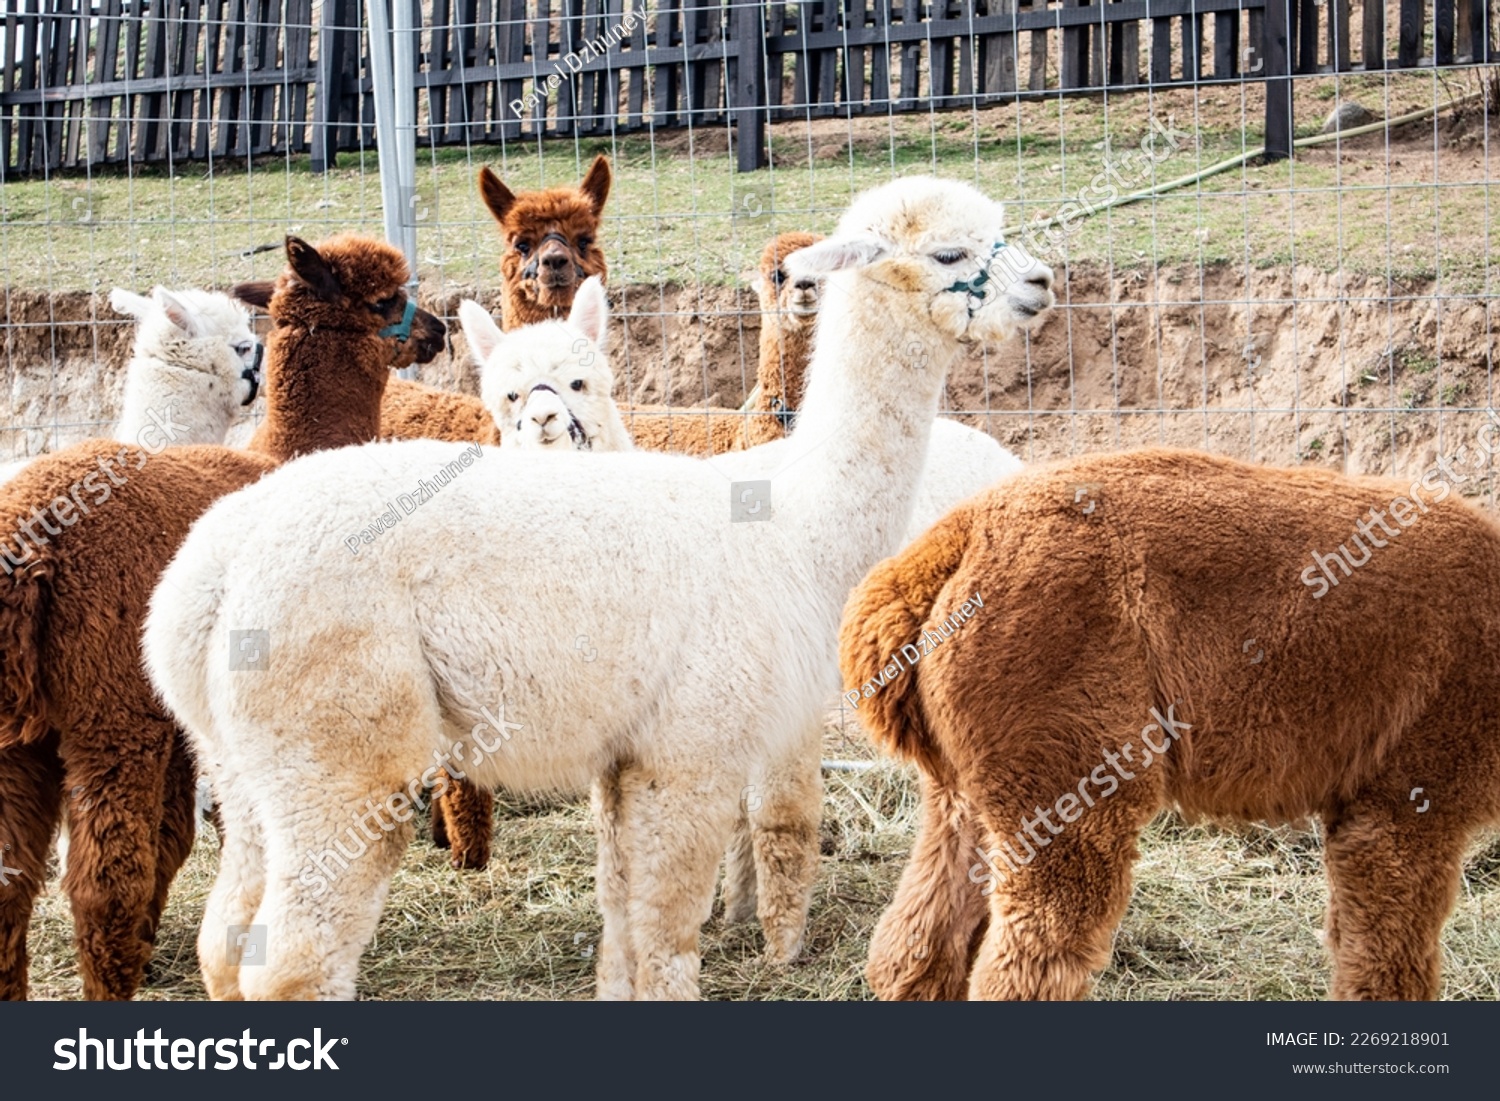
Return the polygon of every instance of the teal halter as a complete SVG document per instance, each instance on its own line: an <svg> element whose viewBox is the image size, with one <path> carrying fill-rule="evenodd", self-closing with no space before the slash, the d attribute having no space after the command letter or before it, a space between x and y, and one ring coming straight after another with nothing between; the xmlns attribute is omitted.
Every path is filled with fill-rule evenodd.
<svg viewBox="0 0 1500 1101"><path fill-rule="evenodd" d="M407 342L411 332L411 328L417 307L414 298L408 296L402 319L399 323L392 324L380 330L379 337L393 337L402 343Z"/></svg>
<svg viewBox="0 0 1500 1101"><path fill-rule="evenodd" d="M984 260L978 273L970 279L956 282L946 289L949 293L966 293L968 314L972 318L985 301L990 292L985 288L992 282L991 266L1000 252L1008 246L1004 240L1000 239L995 242L988 257Z"/></svg>

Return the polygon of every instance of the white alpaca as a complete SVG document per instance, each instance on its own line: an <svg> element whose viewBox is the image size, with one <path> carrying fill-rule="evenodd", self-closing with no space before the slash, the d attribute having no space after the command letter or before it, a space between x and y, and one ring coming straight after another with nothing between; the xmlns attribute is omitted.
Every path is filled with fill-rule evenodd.
<svg viewBox="0 0 1500 1101"><path fill-rule="evenodd" d="M591 276L580 285L566 321L544 321L505 334L481 305L469 299L460 304L459 315L463 330L481 368L481 398L500 429L502 447L619 451L634 448L612 396L614 377L604 349L609 307L600 278Z"/></svg>
<svg viewBox="0 0 1500 1101"><path fill-rule="evenodd" d="M250 315L242 305L224 294L195 290L169 291L158 285L149 298L117 287L109 295L113 310L138 319L132 355L127 367L121 417L111 434L117 440L143 446L223 443L236 415L255 398L260 382L260 345L250 328ZM7 480L29 463L29 459L0 466L0 483Z"/></svg>
<svg viewBox="0 0 1500 1101"><path fill-rule="evenodd" d="M602 351L607 332L608 308L602 283L593 276L581 285L567 322L545 322L503 334L485 308L467 299L458 308L465 334L482 370L481 396L502 431L502 445L587 450L629 450L634 447L611 395L613 377ZM823 706L809 716L795 752L753 780L727 854L724 892L726 921L739 922L760 916L770 962L788 962L800 952L817 863L822 802L821 749ZM938 419L934 424L902 547L955 505L1022 467L1021 461L986 434L951 420ZM707 460L728 479L778 476L789 455L785 438ZM805 363L798 366L796 383L799 395L806 375Z"/></svg>
<svg viewBox="0 0 1500 1101"><path fill-rule="evenodd" d="M1033 262L1000 277L1002 207L960 182L909 177L866 193L845 216L838 235L798 254L803 271L829 277L809 388L768 507L750 510L739 486L697 459L643 452L614 455L464 449L438 442L384 443L307 456L220 502L198 522L154 594L144 646L151 678L213 775L227 824L220 869L199 936L200 961L212 996L351 998L394 871L411 836L412 804L438 765L461 768L478 783L522 790L593 790L599 845L597 888L604 917L598 980L601 997L687 998L698 994L698 931L709 910L717 866L753 775L797 745L809 715L834 691L837 630L846 593L903 536L944 377L965 344L1006 338L1051 307L1050 271ZM352 556L343 542L399 493L422 493L422 524L400 524ZM267 630L268 668L247 674L230 669L231 630ZM229 946L231 925L267 926L265 965L241 968Z"/></svg>

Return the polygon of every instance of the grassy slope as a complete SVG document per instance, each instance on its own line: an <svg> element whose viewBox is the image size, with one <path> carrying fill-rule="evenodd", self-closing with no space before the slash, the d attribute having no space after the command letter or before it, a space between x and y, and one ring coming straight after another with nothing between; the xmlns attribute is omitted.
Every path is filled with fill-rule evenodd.
<svg viewBox="0 0 1500 1101"><path fill-rule="evenodd" d="M828 230L853 193L896 174L930 170L969 179L1014 202L1015 221L1049 216L1071 199L1101 196L1110 153L1128 189L1190 173L1259 144L1262 109L1254 90L1225 89L1037 102L972 112L777 125L772 170L736 175L723 128L587 142L421 152L416 206L423 280L434 286L487 286L495 280L495 237L473 191L478 164L493 163L518 188L570 182L596 152L611 152L618 168L607 228L607 245L616 282L732 283L772 233L795 228ZM1409 277L1442 275L1468 290L1485 284L1493 168L1482 154L1447 151L1435 158L1431 123L1409 126L1388 151L1379 135L1359 139L1339 164L1329 149L1294 161L1236 169L1158 200L1073 223L1064 246L1046 255L1130 268L1158 264L1311 265ZM339 229L382 230L376 155L344 155L337 170L315 176L302 158L247 164L183 165L178 171L8 182L0 191L0 260L10 287L89 290L113 284L222 284L276 273L277 254L240 255L292 231L314 238ZM1340 93L1391 115L1448 100L1449 92L1425 76L1343 78ZM1154 164L1138 152L1151 118L1169 119L1183 137L1175 151ZM1336 93L1332 80L1299 84L1298 100L1310 133Z"/></svg>

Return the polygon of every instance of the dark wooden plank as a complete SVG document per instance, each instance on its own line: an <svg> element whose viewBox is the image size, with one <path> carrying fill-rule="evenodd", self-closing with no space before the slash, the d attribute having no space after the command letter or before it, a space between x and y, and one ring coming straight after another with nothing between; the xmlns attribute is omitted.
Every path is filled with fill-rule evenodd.
<svg viewBox="0 0 1500 1101"><path fill-rule="evenodd" d="M551 70L562 78L556 93L555 125L558 136L572 136L576 133L578 113L577 92L579 80L568 60L578 63L577 51L581 42L580 13L581 0L561 0L557 21L557 58Z"/></svg>
<svg viewBox="0 0 1500 1101"><path fill-rule="evenodd" d="M1328 0L1328 52L1329 62L1336 71L1348 71L1352 68L1351 29L1351 9L1350 0Z"/></svg>
<svg viewBox="0 0 1500 1101"><path fill-rule="evenodd" d="M658 127L672 126L678 122L678 108L681 90L682 68L681 64L663 64L654 66L652 84L654 124ZM659 48L666 48L676 44L679 9L671 5L658 8L655 24L655 45Z"/></svg>
<svg viewBox="0 0 1500 1101"><path fill-rule="evenodd" d="M755 171L767 165L767 127L765 91L766 47L765 8L760 4L743 4L732 10L732 44L735 58L733 104L735 119L736 164L739 172Z"/></svg>
<svg viewBox="0 0 1500 1101"><path fill-rule="evenodd" d="M1493 63L1495 56L1490 30L1490 0L1468 0L1468 24L1470 28L1470 40L1472 59L1475 63L1486 64Z"/></svg>
<svg viewBox="0 0 1500 1101"><path fill-rule="evenodd" d="M25 0L20 26L20 38L22 45L22 56L17 90L30 91L39 89L38 72L41 63L42 39L41 35L40 0ZM23 108L19 114L17 133L18 152L17 164L20 169L27 172L38 170L41 166L36 147L38 111L29 111Z"/></svg>
<svg viewBox="0 0 1500 1101"><path fill-rule="evenodd" d="M900 90L897 109L908 110L917 107L920 82L921 41L904 40L900 48L901 67L900 78ZM908 28L922 23L922 0L901 0L901 22Z"/></svg>
<svg viewBox="0 0 1500 1101"><path fill-rule="evenodd" d="M1135 86L1141 84L1140 69L1140 21L1132 19L1119 25L1117 29L1121 44L1121 66L1120 83L1126 86Z"/></svg>
<svg viewBox="0 0 1500 1101"><path fill-rule="evenodd" d="M1420 50L1422 41L1424 0L1401 0L1398 36L1398 48L1397 65L1404 68L1416 66L1420 58Z"/></svg>
<svg viewBox="0 0 1500 1101"><path fill-rule="evenodd" d="M1014 33L997 33L980 37L981 90L988 96L1013 94L1017 90L1016 53L1018 38ZM1018 0L995 0L994 7L998 14L1015 13Z"/></svg>
<svg viewBox="0 0 1500 1101"><path fill-rule="evenodd" d="M851 44L844 53L842 65L841 100L847 104L864 103L866 95L866 70L867 48L858 44ZM863 30L869 17L870 0L848 0L845 16L849 30Z"/></svg>
<svg viewBox="0 0 1500 1101"><path fill-rule="evenodd" d="M229 80L218 97L217 122L213 145L214 156L226 156L239 148L242 140L242 117L246 99L242 86L237 86L235 81ZM227 79L244 71L244 46L247 35L245 17L247 0L231 0L224 36L220 75Z"/></svg>
<svg viewBox="0 0 1500 1101"><path fill-rule="evenodd" d="M1171 18L1153 18L1151 22L1152 34L1152 44L1150 58L1150 82L1154 84L1170 83L1172 79L1171 52Z"/></svg>
<svg viewBox="0 0 1500 1101"><path fill-rule="evenodd" d="M526 8L525 0L500 0L497 6L496 51L500 63L520 64L525 60ZM524 119L514 108L515 103L523 97L524 83L519 79L498 80L499 98L495 111L502 121L500 127L501 140L510 140L521 136Z"/></svg>
<svg viewBox="0 0 1500 1101"><path fill-rule="evenodd" d="M117 59L121 22L121 0L101 0L98 15L94 72L92 81L94 85L113 82L117 69ZM87 155L90 163L102 163L107 159L110 133L116 100L110 96L101 96L89 100L90 126Z"/></svg>
<svg viewBox="0 0 1500 1101"><path fill-rule="evenodd" d="M123 21L125 32L125 45L120 73L126 88L121 91L120 121L115 131L115 152L112 159L118 162L128 161L133 144L133 133L136 123L135 107L139 98L129 93L128 83L139 74L143 25L142 19L127 16Z"/></svg>
<svg viewBox="0 0 1500 1101"><path fill-rule="evenodd" d="M1372 71L1384 68L1386 63L1385 44L1385 25L1386 7L1383 0L1363 0L1362 23L1362 44L1361 59L1363 69Z"/></svg>
<svg viewBox="0 0 1500 1101"><path fill-rule="evenodd" d="M1247 24L1247 44L1242 56L1242 73L1251 76L1260 76L1264 74L1265 66L1265 9L1249 10Z"/></svg>
<svg viewBox="0 0 1500 1101"><path fill-rule="evenodd" d="M467 143L479 140L499 140L499 127L507 110L499 95L498 83L486 80L473 80L468 86L463 118L464 124L461 140ZM469 26L462 29L461 38L465 69L470 72L487 63L495 46L495 0L461 0L460 8ZM497 98L493 111L489 104L492 91Z"/></svg>
<svg viewBox="0 0 1500 1101"><path fill-rule="evenodd" d="M1214 17L1214 29L1213 76L1218 79L1231 79L1237 75L1237 59L1240 51L1239 42L1240 21L1237 13L1216 13Z"/></svg>
<svg viewBox="0 0 1500 1101"><path fill-rule="evenodd" d="M628 92L627 128L638 129L644 125L644 103L647 75L644 63L632 67ZM631 11L634 16L630 40L631 44L632 61L645 55L648 46L647 33L647 22L644 16L647 0L632 0Z"/></svg>
<svg viewBox="0 0 1500 1101"><path fill-rule="evenodd" d="M1266 84L1265 159L1269 161L1290 158L1292 150L1293 121L1292 117L1291 72L1290 8L1297 0L1272 0L1265 9L1264 38Z"/></svg>
<svg viewBox="0 0 1500 1101"><path fill-rule="evenodd" d="M836 114L839 50L832 48L819 51L818 57L816 106L813 114L818 117L831 117ZM818 31L838 33L839 28L839 0L820 0L817 12Z"/></svg>
<svg viewBox="0 0 1500 1101"><path fill-rule="evenodd" d="M1028 78L1028 89L1039 91L1046 89L1046 78L1049 47L1049 29L1038 28L1031 31L1030 44L1030 62ZM1039 3L1038 7L1045 9Z"/></svg>
<svg viewBox="0 0 1500 1101"><path fill-rule="evenodd" d="M1434 0L1435 14L1434 61L1439 66L1453 64L1455 56L1455 21L1454 0Z"/></svg>
<svg viewBox="0 0 1500 1101"><path fill-rule="evenodd" d="M602 118L602 93L607 81L607 74L589 70L580 75L579 128L581 133L593 133L599 131ZM596 45L607 51L607 47L602 40L607 28L602 0L586 0L583 6L580 34L585 49Z"/></svg>
<svg viewBox="0 0 1500 1101"><path fill-rule="evenodd" d="M426 25L428 44L425 61L419 56L416 86L419 99L422 93L424 72L466 71L459 40L458 15L451 0L431 0L431 19ZM453 141L454 137L448 121L456 115L462 116L466 85L459 83L430 93L426 96L428 133L433 141Z"/></svg>
<svg viewBox="0 0 1500 1101"><path fill-rule="evenodd" d="M137 101L135 148L135 159L142 162L154 159L158 147L166 101L166 90L140 95ZM166 66L167 13L158 5L149 9L143 21L146 39L142 68L143 75L149 79L164 78Z"/></svg>
<svg viewBox="0 0 1500 1101"><path fill-rule="evenodd" d="M1318 52L1320 14L1323 9L1322 0L1300 0L1300 5L1297 13L1295 67L1294 72L1301 74L1316 73L1319 65Z"/></svg>
<svg viewBox="0 0 1500 1101"><path fill-rule="evenodd" d="M1181 30L1182 80L1197 83L1201 79L1204 21L1205 15L1188 15L1180 19Z"/></svg>
<svg viewBox="0 0 1500 1101"><path fill-rule="evenodd" d="M258 84L251 88L251 151L254 155L277 151L277 129L274 124L277 94L279 90L279 82ZM262 0L258 25L252 28L254 71L271 73L276 71L276 50L278 44L282 5L281 0Z"/></svg>
<svg viewBox="0 0 1500 1101"><path fill-rule="evenodd" d="M932 105L945 106L952 98L954 91L955 61L955 39L937 29L938 23L936 19L929 22L931 32L928 37L929 77L929 100ZM946 19L949 14L945 0L936 0L932 5L933 14L940 19Z"/></svg>
<svg viewBox="0 0 1500 1101"><path fill-rule="evenodd" d="M1065 89L1078 89L1086 86L1089 61L1089 28L1085 25L1069 25L1062 31L1062 56L1060 60L1060 86ZM1063 9L1085 7L1084 0L1062 0Z"/></svg>
<svg viewBox="0 0 1500 1101"><path fill-rule="evenodd" d="M1090 60L1088 84L1090 88L1101 89L1107 84L1107 25L1108 13L1103 9L1109 0L1087 0L1087 6L1096 6L1100 9L1096 21L1091 22L1089 31L1090 41Z"/></svg>
<svg viewBox="0 0 1500 1101"><path fill-rule="evenodd" d="M886 40L867 44L870 58L868 103L874 108L885 109L889 103L891 93L890 84L891 47ZM883 29L889 25L892 17L892 0L872 0L872 29Z"/></svg>

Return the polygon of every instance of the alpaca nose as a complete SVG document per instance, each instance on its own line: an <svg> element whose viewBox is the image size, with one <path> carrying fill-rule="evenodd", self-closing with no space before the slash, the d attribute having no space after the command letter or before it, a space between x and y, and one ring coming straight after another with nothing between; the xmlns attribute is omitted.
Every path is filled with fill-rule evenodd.
<svg viewBox="0 0 1500 1101"><path fill-rule="evenodd" d="M559 249L544 255L541 260L542 266L550 271L557 272L567 269L569 265L569 257Z"/></svg>
<svg viewBox="0 0 1500 1101"><path fill-rule="evenodd" d="M810 291L816 289L817 285L817 280L813 278L800 278L794 283L795 289L802 291Z"/></svg>
<svg viewBox="0 0 1500 1101"><path fill-rule="evenodd" d="M546 427L556 419L557 415L555 410L546 409L533 412L531 416L532 421L542 428Z"/></svg>
<svg viewBox="0 0 1500 1101"><path fill-rule="evenodd" d="M1033 268L1024 276L1024 281L1044 291L1051 291L1054 279L1054 274L1051 268L1040 262L1035 262Z"/></svg>

